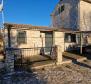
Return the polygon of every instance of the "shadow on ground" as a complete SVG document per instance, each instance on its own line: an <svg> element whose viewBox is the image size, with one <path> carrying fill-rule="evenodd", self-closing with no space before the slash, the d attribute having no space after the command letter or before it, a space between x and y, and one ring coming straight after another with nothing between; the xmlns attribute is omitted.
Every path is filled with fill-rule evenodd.
<svg viewBox="0 0 91 84"><path fill-rule="evenodd" d="M39 78L38 74L31 70L25 71L26 70L22 70L20 71L16 71L12 73L4 74L0 74L0 84L47 84L47 82Z"/></svg>
<svg viewBox="0 0 91 84"><path fill-rule="evenodd" d="M80 50L74 50L72 51L68 51L71 53L82 56L83 57L85 57L89 60L91 60L91 53L82 52L84 53L82 54L80 54ZM88 68L90 68L91 70L91 66L90 66L87 64L80 62L79 62L73 58L69 58L67 59L71 59L73 63L78 65L81 66Z"/></svg>
<svg viewBox="0 0 91 84"><path fill-rule="evenodd" d="M83 67L90 68L91 70L91 66L90 66L87 64L80 62L79 62L75 60L71 61L75 64L76 64Z"/></svg>

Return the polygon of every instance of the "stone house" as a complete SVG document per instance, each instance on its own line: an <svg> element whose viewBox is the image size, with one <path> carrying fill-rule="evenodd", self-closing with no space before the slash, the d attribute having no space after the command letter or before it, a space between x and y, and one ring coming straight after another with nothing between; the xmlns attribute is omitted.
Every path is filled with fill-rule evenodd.
<svg viewBox="0 0 91 84"><path fill-rule="evenodd" d="M5 23L4 26L5 27L4 30L4 35L5 51L5 67L7 68L7 72L11 71L15 71L13 70L17 65L17 63L20 63L20 66L22 66L22 64L27 63L27 64L31 62L32 62L32 58L34 60L33 63L36 62L36 59L40 61L43 59L43 60L50 59L46 56L54 57L56 57L52 59L54 60L51 59L55 65L56 61L59 65L62 61L62 52L67 51L65 50L69 50L69 46L70 46L70 50L76 43L75 34L71 35L73 36L72 39L69 40L68 38L70 38L65 34L71 33L74 31L70 29L60 28L53 27L53 28L41 26L37 26L21 24L17 24ZM43 51L44 53L40 53L42 49L44 49ZM53 49L53 50L50 49L54 48ZM57 47L54 46L56 45ZM51 55L50 53L51 50ZM42 56L40 55L42 54ZM55 59L55 63L54 61Z"/></svg>
<svg viewBox="0 0 91 84"><path fill-rule="evenodd" d="M31 48L46 47L51 47L55 45L58 45L62 47L62 50L63 52L68 49L68 48L70 44L70 46L76 44L76 41L75 34L72 34L71 33L74 31L70 29L66 29L62 28L60 29L55 27L54 29L54 27L52 28L40 26L25 25L23 24L13 24L5 23L5 46L6 48L10 47L17 48ZM70 33L72 38L69 40L68 38L70 37L66 35L68 35L69 34L70 36Z"/></svg>
<svg viewBox="0 0 91 84"><path fill-rule="evenodd" d="M24 67L25 65L29 65L31 63L31 62L33 63L31 64L37 63L38 62L42 60L42 62L46 60L46 59L49 60L49 58L51 58L53 59L51 59L53 64L57 64L58 65L64 63L63 55L62 55L64 51L68 51L72 49L74 49L75 45L77 44L76 35L75 33L80 31L76 31L69 28L68 29L66 28L47 27L41 26L36 26L21 24L17 24L5 23L4 26L5 27L4 30L4 35L3 33L4 37L5 49L5 63L3 67L5 67L7 70L7 72L13 72L15 68L20 67L22 69L21 67ZM40 53L42 49L44 49L42 55L41 57L41 53ZM36 62L36 60L37 58L39 60ZM49 54L51 50L51 54L49 55ZM35 59L33 62L32 61L33 60L31 59ZM50 49L53 47L53 50ZM68 60L67 64L69 62ZM49 56L50 56L50 57L46 57ZM52 57L56 57L54 58ZM47 54L44 54L45 53Z"/></svg>
<svg viewBox="0 0 91 84"><path fill-rule="evenodd" d="M30 25L24 24L17 24L5 23L4 26L4 41L6 52L5 66L10 70L8 71L12 71L12 67L14 68L15 61L16 57L15 53L17 54L18 53L17 57L21 56L19 55L19 53L21 53L23 56L23 58L26 58L27 55L27 59L30 55L31 56L35 57L33 56L40 54L41 49L44 48L44 50L42 50L46 53L49 53L49 49L45 49L47 48L50 48L56 45L62 47L60 48L54 49L58 51L56 55L57 56L57 60L60 64L60 59L62 63L62 52L70 50L74 48L77 43L79 43L78 38L79 36L79 34L77 38L76 32L80 32L76 30L81 29L81 21L79 25L79 21L82 19L79 20L80 16L82 12L81 13L77 12L81 10L76 10L82 5L77 5L79 4L79 0L76 0L72 2L68 0L60 0L60 1L56 7L52 14L53 23L53 27L37 26ZM80 4L84 3L90 5L90 1L85 0L81 0L80 3ZM12 52L12 49L18 50L19 52ZM83 13L84 11L86 9L83 9ZM89 27L86 29L89 30ZM23 49L23 51L19 50L22 49ZM23 62L22 58L22 56L21 59ZM62 9L59 8L61 7ZM27 48L27 53L26 51ZM61 3L62 1L62 5ZM66 11L65 9L66 7ZM20 59L19 57L18 59ZM68 15L65 15L66 14ZM88 26L88 23L87 24Z"/></svg>
<svg viewBox="0 0 91 84"><path fill-rule="evenodd" d="M60 0L53 11L51 15L52 19L52 26L54 27L63 28L61 27L65 28L69 29L69 28L73 30L86 31L91 31L91 0ZM86 44L87 41L89 45L90 43L91 45L91 39L90 41L91 37L91 34L87 32L82 33L83 37L82 36L83 40L83 44ZM79 39L80 35L80 31L79 33L76 33L76 37L77 43L80 43L80 37ZM68 33L68 36L70 41L71 37Z"/></svg>
<svg viewBox="0 0 91 84"><path fill-rule="evenodd" d="M81 31L91 31L91 0L60 0L53 11L51 15L52 19L52 25L53 27L57 27L70 28L74 30L79 29Z"/></svg>

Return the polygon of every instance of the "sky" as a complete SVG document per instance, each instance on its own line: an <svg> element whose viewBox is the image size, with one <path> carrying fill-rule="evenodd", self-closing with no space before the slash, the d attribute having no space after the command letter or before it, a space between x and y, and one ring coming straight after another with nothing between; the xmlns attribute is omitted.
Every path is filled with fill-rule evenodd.
<svg viewBox="0 0 91 84"><path fill-rule="evenodd" d="M29 24L41 26L48 26L50 25L52 21L51 22L51 17L50 15L52 12L55 6L58 2L60 0L4 0L4 16L5 22L12 23L25 24Z"/></svg>

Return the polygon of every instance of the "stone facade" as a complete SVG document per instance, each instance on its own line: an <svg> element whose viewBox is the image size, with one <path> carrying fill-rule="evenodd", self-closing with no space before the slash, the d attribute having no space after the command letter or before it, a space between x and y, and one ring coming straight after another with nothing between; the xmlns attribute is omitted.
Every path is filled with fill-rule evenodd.
<svg viewBox="0 0 91 84"><path fill-rule="evenodd" d="M87 40L90 45L91 43L91 36L88 36Z"/></svg>
<svg viewBox="0 0 91 84"><path fill-rule="evenodd" d="M69 28L76 29L78 25L77 26L78 17L77 19L78 15L78 6L79 0L60 0L56 7L55 8L52 14L52 17L53 21L52 19L53 25L54 27L58 27ZM62 7L62 6L64 6L63 10Z"/></svg>
<svg viewBox="0 0 91 84"><path fill-rule="evenodd" d="M54 36L53 41L53 45L61 46L61 52L68 51L66 50L70 50L70 48L72 48L75 44L76 46L76 42L65 42L65 32L58 31L54 31L53 34L53 38Z"/></svg>
<svg viewBox="0 0 91 84"><path fill-rule="evenodd" d="M59 46L61 46L62 52L64 52L64 48L65 50L64 45L64 32L62 32L54 31L53 36L54 37L53 40L53 44Z"/></svg>
<svg viewBox="0 0 91 84"><path fill-rule="evenodd" d="M91 3L86 2L82 0L81 2L80 0L80 30L83 31L91 31Z"/></svg>
<svg viewBox="0 0 91 84"><path fill-rule="evenodd" d="M42 32L42 33L40 31L28 30L26 29L26 30L23 30L22 29L20 31L25 31L26 32L26 43L23 43L23 44L18 44L18 42L17 42L17 34L19 30L18 29L12 29L10 30L10 43L11 43L11 47L13 47L13 48L39 48L39 47L45 47L45 33ZM40 53L40 50L34 50L34 49L31 49L31 51L27 51L27 53L31 53L31 57L32 55L35 55ZM6 29L6 36L5 36L5 47L7 48L8 47L8 34ZM21 53L24 54L24 56L26 56L26 51L23 51ZM27 54L27 55L29 55ZM25 53L25 54L24 53ZM30 54L29 54L30 55Z"/></svg>
<svg viewBox="0 0 91 84"><path fill-rule="evenodd" d="M40 31L27 30L26 28L26 30L22 30L22 29L19 31L25 31L26 33L26 43L20 44L18 44L17 39L17 35L19 30L17 29L11 29L10 34L11 32L10 36L11 42L11 47L16 48L31 48L38 47L42 47L41 39L40 35L42 35L42 37L45 38L43 33L41 34ZM7 40L8 42L8 38L6 35L5 39L6 39L5 46L8 47ZM7 36L9 34L6 33ZM7 31L7 30L6 29L6 31ZM43 39L43 40L44 40L45 39ZM30 42L31 42L31 43L30 44ZM44 47L44 44L43 45Z"/></svg>
<svg viewBox="0 0 91 84"><path fill-rule="evenodd" d="M62 63L62 52L64 52L69 45L73 45L73 43L65 43L65 33L64 29L61 31L58 30L46 31L45 30L43 31L37 29L37 30L26 28L25 29L21 28L10 28L9 32L8 30L7 32L8 28L6 28L5 31L5 39L6 55L5 62L5 66L7 70L7 72L13 72L14 70L14 56L20 57L18 56L23 56L23 60L24 58L23 63L26 59L30 60L28 59L32 59L28 57L40 54L42 55L46 54L44 52L46 51L42 48L45 47L53 47L55 48L52 48L50 55L50 57L54 60L56 59L58 65ZM18 44L17 40L17 36L19 31L25 31L26 33L26 43L22 44ZM20 49L25 49L23 48L28 49L30 49L29 51L27 50L27 52ZM37 50L34 48L38 48L38 47L41 49ZM16 49L16 51L13 51L13 49ZM58 47L55 47L56 45ZM9 33L10 31L10 35ZM47 38L48 37L50 38ZM48 41L49 40L51 41ZM11 42L8 42L9 41Z"/></svg>
<svg viewBox="0 0 91 84"><path fill-rule="evenodd" d="M74 30L78 29L82 31L91 31L91 1L87 0L60 0L58 4L56 6L52 14L51 13L52 19L53 26L52 24L53 27L57 27L70 28ZM61 11L62 7L63 6L64 6L63 11Z"/></svg>
<svg viewBox="0 0 91 84"><path fill-rule="evenodd" d="M73 46L75 43L72 42L70 43L65 42L65 31L52 31L50 34L50 31L44 32L39 31L41 30L37 30L25 29L23 30L22 28L18 29L20 28L16 29L18 28L13 29L13 27L10 31L10 39L11 47L16 48L36 48L40 47L40 48L44 47L48 47L55 46L56 45L61 46L62 52L64 52L69 46L69 45ZM26 43L22 44L18 44L17 41L17 35L18 31L25 31L26 33ZM27 51L21 51L22 55L23 53L25 58L26 56L27 55L28 57L28 54L25 53L31 53L31 57L33 55L39 54L40 53L40 49L38 50L31 49L33 50L29 51L25 52ZM6 34L5 39L5 46L7 49L8 45L8 33L6 28L5 32L5 36ZM48 34L46 37L47 32Z"/></svg>
<svg viewBox="0 0 91 84"><path fill-rule="evenodd" d="M6 71L7 73L11 73L14 72L14 56L12 48L7 48L6 51L5 64Z"/></svg>

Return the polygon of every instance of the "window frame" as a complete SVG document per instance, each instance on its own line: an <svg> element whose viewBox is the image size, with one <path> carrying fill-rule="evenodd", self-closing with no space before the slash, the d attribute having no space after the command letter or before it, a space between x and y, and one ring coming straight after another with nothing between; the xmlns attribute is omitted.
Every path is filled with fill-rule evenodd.
<svg viewBox="0 0 91 84"><path fill-rule="evenodd" d="M64 41L67 43L72 43L72 42L76 43L76 34L66 33L65 34ZM70 36L70 40L69 38Z"/></svg>
<svg viewBox="0 0 91 84"><path fill-rule="evenodd" d="M17 43L20 44L26 44L27 42L27 36L26 31L18 31L17 34ZM23 36L22 37L22 35L23 35Z"/></svg>
<svg viewBox="0 0 91 84"><path fill-rule="evenodd" d="M58 14L62 13L64 11L65 7L64 3L63 5L62 3L61 7L58 7Z"/></svg>
<svg viewBox="0 0 91 84"><path fill-rule="evenodd" d="M63 3L61 7L61 12L63 12L65 8L65 5Z"/></svg>

